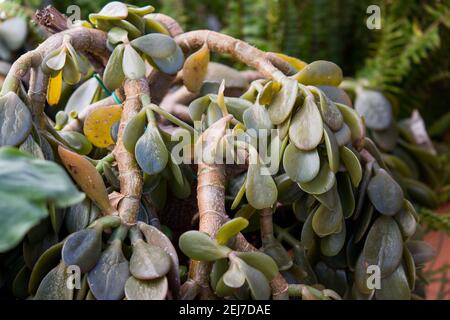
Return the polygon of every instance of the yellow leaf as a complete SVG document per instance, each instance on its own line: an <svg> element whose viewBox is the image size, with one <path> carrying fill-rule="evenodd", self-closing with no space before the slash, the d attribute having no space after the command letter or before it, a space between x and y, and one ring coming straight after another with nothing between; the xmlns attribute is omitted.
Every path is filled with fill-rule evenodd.
<svg viewBox="0 0 450 320"><path fill-rule="evenodd" d="M184 84L189 91L194 92L198 92L201 88L204 80L206 76L209 62L210 58L210 53L208 47L205 42L201 49L189 56L186 60L184 64L183 71L183 80Z"/></svg>
<svg viewBox="0 0 450 320"><path fill-rule="evenodd" d="M50 106L54 106L57 105L60 100L62 89L62 70L59 70L54 76L50 77L48 85L47 96L47 101Z"/></svg>
<svg viewBox="0 0 450 320"><path fill-rule="evenodd" d="M120 120L121 116L122 110L121 106L117 105L112 105L110 106L104 106L97 109L88 114L85 120L83 130L86 137L92 144L96 146L101 148L105 148L115 143L114 142L111 136L111 128L116 122Z"/></svg>
<svg viewBox="0 0 450 320"><path fill-rule="evenodd" d="M109 201L108 194L103 179L94 166L86 159L81 155L59 146L58 149L58 153L64 165L77 184L87 195L92 200L93 200L105 215L110 215L115 213L116 211Z"/></svg>
<svg viewBox="0 0 450 320"><path fill-rule="evenodd" d="M294 57L289 56L281 53L275 53L278 57L286 62L287 62L298 71L302 70L307 64L307 63L301 60Z"/></svg>

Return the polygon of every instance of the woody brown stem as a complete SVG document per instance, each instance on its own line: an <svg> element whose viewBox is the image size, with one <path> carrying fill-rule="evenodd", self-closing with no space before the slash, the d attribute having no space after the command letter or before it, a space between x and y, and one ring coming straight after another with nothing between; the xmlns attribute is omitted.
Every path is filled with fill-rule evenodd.
<svg viewBox="0 0 450 320"><path fill-rule="evenodd" d="M178 35L175 39L182 49L187 52L197 49L203 46L206 41L209 50L222 54L230 54L234 59L254 68L261 73L264 77L279 80L285 74L293 74L295 71L292 66L272 53L267 53L260 50L243 41L234 38L217 32L206 30L199 30L185 33Z"/></svg>
<svg viewBox="0 0 450 320"><path fill-rule="evenodd" d="M260 211L260 228L261 238L264 243L264 240L273 236L273 222L272 217L273 213L272 208L265 208Z"/></svg>
<svg viewBox="0 0 450 320"><path fill-rule="evenodd" d="M142 107L140 99L141 95L149 95L149 88L146 79L132 80L126 79L124 86L126 99L124 104L120 122L116 146L113 152L118 165L120 182L120 192L124 197L118 207L119 214L123 222L129 225L135 224L137 220L137 216L140 206L140 199L142 194L143 182L142 174L133 154L124 147L122 138L124 130L130 119L140 111Z"/></svg>

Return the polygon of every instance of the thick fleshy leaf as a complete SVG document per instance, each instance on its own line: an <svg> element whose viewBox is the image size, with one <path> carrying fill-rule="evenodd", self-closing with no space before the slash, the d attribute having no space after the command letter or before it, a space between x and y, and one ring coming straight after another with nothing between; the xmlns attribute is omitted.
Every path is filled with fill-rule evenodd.
<svg viewBox="0 0 450 320"><path fill-rule="evenodd" d="M379 212L383 214L392 216L398 212L402 208L404 195L402 189L394 179L383 169L379 169L375 176L370 180L367 191L369 197L372 203Z"/></svg>
<svg viewBox="0 0 450 320"><path fill-rule="evenodd" d="M269 113L266 108L260 105L255 105L250 108L246 109L243 115L243 120L245 125L247 129L254 129L259 134L263 134L258 130L267 130L267 134L271 134L269 130L273 128L269 115Z"/></svg>
<svg viewBox="0 0 450 320"><path fill-rule="evenodd" d="M125 284L125 295L128 300L164 300L168 292L168 282L166 277L162 277L157 279L151 280L140 280L133 277L130 277Z"/></svg>
<svg viewBox="0 0 450 320"><path fill-rule="evenodd" d="M165 58L175 53L177 46L175 42L171 37L161 33L151 33L144 36L138 38L132 41L131 44L134 48L139 50L144 53L153 58Z"/></svg>
<svg viewBox="0 0 450 320"><path fill-rule="evenodd" d="M74 291L68 288L67 283L69 273L66 272L66 266L62 261L46 275L40 284L38 289L34 297L34 300L72 300Z"/></svg>
<svg viewBox="0 0 450 320"><path fill-rule="evenodd" d="M109 42L114 45L125 42L128 38L128 36L127 38L128 33L126 30L116 27L115 27L108 31L107 37Z"/></svg>
<svg viewBox="0 0 450 320"><path fill-rule="evenodd" d="M60 157L64 165L71 175L72 177L81 188L88 196L92 200L96 203L101 210L106 214L110 214L116 211L110 203L104 182L101 176L93 165L88 160L81 156L60 146L59 145L58 152Z"/></svg>
<svg viewBox="0 0 450 320"><path fill-rule="evenodd" d="M417 222L415 216L416 215L415 210L411 203L407 200L404 200L404 204L402 208L394 216L394 218L398 224L404 238L407 239L413 236L416 230L417 226Z"/></svg>
<svg viewBox="0 0 450 320"><path fill-rule="evenodd" d="M59 51L50 53L50 56L48 60L46 60L46 66L52 70L55 71L60 71L64 66L66 62L67 57L67 53L66 50L60 49L57 50Z"/></svg>
<svg viewBox="0 0 450 320"><path fill-rule="evenodd" d="M379 91L367 90L362 90L358 92L355 101L355 110L363 117L368 128L376 130L383 130L387 129L393 120L392 107L389 102L387 98Z"/></svg>
<svg viewBox="0 0 450 320"><path fill-rule="evenodd" d="M30 132L32 127L32 119L31 114L28 108L15 93L9 92L0 98L0 146L16 146L23 142L26 139Z"/></svg>
<svg viewBox="0 0 450 320"><path fill-rule="evenodd" d="M80 81L81 77L80 69L79 68L78 63L72 56L68 55L66 59L66 62L63 69L62 77L65 83L69 84L70 85L74 85L78 83Z"/></svg>
<svg viewBox="0 0 450 320"><path fill-rule="evenodd" d="M284 152L283 159L283 167L288 175L293 181L301 183L308 182L312 180L316 177L319 172L320 168L320 159L318 153L316 149L309 151L303 151L299 149L292 143L286 147Z"/></svg>
<svg viewBox="0 0 450 320"><path fill-rule="evenodd" d="M407 278L403 266L400 264L396 270L391 274L386 277L381 279L380 288L378 291L377 289L375 295L378 300L410 300L411 296L410 290Z"/></svg>
<svg viewBox="0 0 450 320"><path fill-rule="evenodd" d="M89 288L97 300L121 300L125 295L124 289L126 282L130 276L129 264L122 252L122 242L119 240L114 240L106 250L102 253L100 258L94 268L89 271L88 278Z"/></svg>
<svg viewBox="0 0 450 320"><path fill-rule="evenodd" d="M0 192L0 252L4 252L12 248L17 245L28 231L41 220L47 216L48 214L45 202L36 203L21 196L11 193Z"/></svg>
<svg viewBox="0 0 450 320"><path fill-rule="evenodd" d="M354 187L358 187L361 181L362 177L362 169L361 164L358 158L354 152L346 146L342 146L339 150L340 157L343 163L346 168L351 180Z"/></svg>
<svg viewBox="0 0 450 320"><path fill-rule="evenodd" d="M47 90L47 101L50 106L54 106L58 104L60 100L62 93L62 83L63 71L58 71L49 78L49 80Z"/></svg>
<svg viewBox="0 0 450 320"><path fill-rule="evenodd" d="M128 14L128 9L126 5L124 3L116 1L112 1L112 2L106 4L98 13L92 14L89 15L89 20L94 24L96 24L98 20L119 20L127 18Z"/></svg>
<svg viewBox="0 0 450 320"><path fill-rule="evenodd" d="M47 274L58 264L61 259L61 253L63 241L52 246L45 251L39 258L34 265L31 273L29 282L28 286L28 290L31 295L35 294L42 280L45 276Z"/></svg>
<svg viewBox="0 0 450 320"><path fill-rule="evenodd" d="M93 77L82 84L73 92L68 101L65 107L64 112L69 113L75 111L79 113L87 106L91 104L99 88L98 81Z"/></svg>
<svg viewBox="0 0 450 320"><path fill-rule="evenodd" d="M275 203L277 199L278 193L276 185L272 177L265 166L261 165L259 158L257 163L249 165L246 182L246 197L250 205L256 209L262 209L272 207Z"/></svg>
<svg viewBox="0 0 450 320"><path fill-rule="evenodd" d="M231 251L232 250L224 246L220 245L214 240L210 238L207 234L196 231L189 231L180 236L179 242L179 246L182 252L192 259L202 261L214 261L222 258L226 258Z"/></svg>
<svg viewBox="0 0 450 320"><path fill-rule="evenodd" d="M336 131L340 130L344 123L343 117L340 111L332 100L329 99L323 92L319 91L320 107L320 111L324 122L329 126L331 130Z"/></svg>
<svg viewBox="0 0 450 320"><path fill-rule="evenodd" d="M87 116L85 120L83 130L85 135L90 142L94 145L101 148L105 148L115 143L114 142L111 136L111 128L116 122L120 120L122 112L121 106L117 105L111 105L109 106L103 106L96 109L90 112Z"/></svg>
<svg viewBox="0 0 450 320"><path fill-rule="evenodd" d="M341 205L337 187L336 182L333 187L328 191L322 194L314 195L313 195L315 199L319 200L318 201L329 209L335 209L341 211Z"/></svg>
<svg viewBox="0 0 450 320"><path fill-rule="evenodd" d="M127 4L128 11L129 13L133 13L141 16L149 14L155 11L155 9L154 7L150 5L146 5L141 7L135 6L136 5Z"/></svg>
<svg viewBox="0 0 450 320"><path fill-rule="evenodd" d="M341 147L351 143L351 132L349 127L344 123L341 129L337 131L334 133L338 146Z"/></svg>
<svg viewBox="0 0 450 320"><path fill-rule="evenodd" d="M429 244L423 241L411 240L406 242L406 245L412 256L415 264L418 268L422 268L425 264L426 263L432 260L436 257L437 253L435 249Z"/></svg>
<svg viewBox="0 0 450 320"><path fill-rule="evenodd" d="M343 214L346 219L352 216L355 210L356 205L355 196L353 189L351 180L348 174L342 173L338 173L336 177L337 181L338 192L342 208Z"/></svg>
<svg viewBox="0 0 450 320"><path fill-rule="evenodd" d="M412 255L408 249L405 244L403 252L403 264L408 282L408 283L410 290L414 290L417 277L416 268L414 260Z"/></svg>
<svg viewBox="0 0 450 320"><path fill-rule="evenodd" d="M237 217L227 222L220 227L217 233L216 237L216 241L221 245L226 245L228 241L236 236L236 235L247 227L249 223L248 220L241 217Z"/></svg>
<svg viewBox="0 0 450 320"><path fill-rule="evenodd" d="M179 46L177 44L175 52L168 56L163 58L159 58L153 57L152 58L153 61L160 70L165 73L168 74L172 75L177 73L178 71L182 69L184 62L184 56L183 52Z"/></svg>
<svg viewBox="0 0 450 320"><path fill-rule="evenodd" d="M330 169L327 163L322 163L320 170L316 177L312 180L308 182L303 183L299 183L300 188L307 193L315 195L322 194L330 190L334 185L336 181L334 173Z"/></svg>
<svg viewBox="0 0 450 320"><path fill-rule="evenodd" d="M218 283L222 278L223 274L227 271L229 266L228 259L219 259L213 263L212 268L210 275L210 279L211 287L215 292Z"/></svg>
<svg viewBox="0 0 450 320"><path fill-rule="evenodd" d="M244 285L244 284L246 280L245 274L240 269L240 265L236 258L235 259L230 261L230 265L228 269L223 275L222 279L225 285L231 288L239 288Z"/></svg>
<svg viewBox="0 0 450 320"><path fill-rule="evenodd" d="M92 202L87 198L81 202L72 206L67 209L64 219L66 229L69 233L73 233L83 229L87 227L89 223Z"/></svg>
<svg viewBox="0 0 450 320"><path fill-rule="evenodd" d="M77 232L70 235L64 243L62 251L62 258L66 265L75 265L79 267L82 272L87 272L95 266L101 254L101 247L102 243L101 234L101 230L98 230L89 228Z"/></svg>
<svg viewBox="0 0 450 320"><path fill-rule="evenodd" d="M142 240L138 240L133 245L133 253L130 260L130 272L135 278L143 280L149 280L158 278L166 275L171 267L171 260L169 255L162 249L157 246L146 243Z"/></svg>
<svg viewBox="0 0 450 320"><path fill-rule="evenodd" d="M301 235L301 242L303 246L307 249L311 249L314 245L316 237L316 235L312 227L312 222L315 212L311 212L308 216L304 224L303 225Z"/></svg>
<svg viewBox="0 0 450 320"><path fill-rule="evenodd" d="M351 138L354 146L359 148L362 144L366 133L365 125L362 119L355 110L348 106L336 102L337 107L341 111L344 121L350 129L351 133Z"/></svg>
<svg viewBox="0 0 450 320"><path fill-rule="evenodd" d="M189 106L189 113L193 121L200 121L203 115L207 109L211 102L211 98L208 96L203 96L192 101Z"/></svg>
<svg viewBox="0 0 450 320"><path fill-rule="evenodd" d="M333 132L325 125L324 126L324 138L327 152L328 162L329 165L332 172L335 173L339 170L340 166L339 155L339 147Z"/></svg>
<svg viewBox="0 0 450 320"><path fill-rule="evenodd" d="M168 160L169 155L168 151L159 131L159 129L151 125L149 125L142 136L138 139L135 148L135 154L136 160L140 168L146 173L150 175L156 174L162 171L166 167Z"/></svg>
<svg viewBox="0 0 450 320"><path fill-rule="evenodd" d="M322 239L321 239L320 243L321 253L326 256L331 256L329 257L335 256L340 252L343 247L345 243L346 233L346 228L345 223L343 223L341 231L338 233L332 234L327 236Z"/></svg>
<svg viewBox="0 0 450 320"><path fill-rule="evenodd" d="M296 81L292 79L286 78L281 79L281 87L280 92L276 93L275 97L272 101L268 109L270 118L273 124L277 125L282 123L288 118L292 111L294 107L297 97L298 89L298 85Z"/></svg>
<svg viewBox="0 0 450 320"><path fill-rule="evenodd" d="M57 207L63 207L72 205L84 200L84 194L78 192L76 188L63 168L54 162L38 159L34 159L28 154L11 147L4 147L0 149L0 192L13 194L22 197L24 200L29 199L35 201L39 207L43 201L52 200Z"/></svg>
<svg viewBox="0 0 450 320"><path fill-rule="evenodd" d="M272 280L278 273L278 269L277 265L273 259L268 255L261 252L237 252L237 256L244 261L249 265L254 268L259 270L265 275L268 280Z"/></svg>
<svg viewBox="0 0 450 320"><path fill-rule="evenodd" d="M399 136L399 134L396 123L392 123L387 129L383 130L373 130L372 135L373 138L378 147L380 147L382 150L390 152L394 149L397 143Z"/></svg>
<svg viewBox="0 0 450 320"><path fill-rule="evenodd" d="M155 227L148 225L144 223L139 223L138 225L145 238L147 243L155 245L161 248L170 256L171 260L171 267L167 275L169 283L169 285L173 295L177 296L179 290L180 284L179 265L179 261L178 257L177 252L169 238L162 232Z"/></svg>
<svg viewBox="0 0 450 320"><path fill-rule="evenodd" d="M210 54L206 41L205 44L196 52L191 55L185 60L183 68L183 82L187 89L192 92L198 92L202 86L208 70L208 66L210 58Z"/></svg>
<svg viewBox="0 0 450 320"><path fill-rule="evenodd" d="M129 79L136 80L143 78L145 75L145 62L135 49L130 45L125 45L123 56L122 67L125 77Z"/></svg>
<svg viewBox="0 0 450 320"><path fill-rule="evenodd" d="M145 127L147 123L146 109L143 109L129 120L124 130L122 138L123 143L125 148L131 153L135 154L135 147L137 142L142 135L145 131Z"/></svg>
<svg viewBox="0 0 450 320"><path fill-rule="evenodd" d="M313 62L309 64L300 71L292 77L299 82L305 85L322 85L337 86L342 82L343 76L341 68L332 62L323 60L319 60Z"/></svg>
<svg viewBox="0 0 450 320"><path fill-rule="evenodd" d="M119 88L122 84L125 78L124 67L123 69L125 47L123 44L119 44L114 50L109 59L104 72L103 77L103 81L106 87L111 91Z"/></svg>
<svg viewBox="0 0 450 320"><path fill-rule="evenodd" d="M315 211L314 216L312 220L312 227L315 233L320 237L324 237L338 232L342 229L343 219L342 210L334 209L336 208L330 209L323 205L320 205L318 209Z"/></svg>
<svg viewBox="0 0 450 320"><path fill-rule="evenodd" d="M342 89L338 87L334 86L322 85L318 85L320 86L317 86L327 97L333 101L333 102L343 104L352 107L352 101L346 92Z"/></svg>
<svg viewBox="0 0 450 320"><path fill-rule="evenodd" d="M367 271L370 264L370 263L365 262L363 253L361 253L358 258L355 266L354 279L354 283L359 291L363 294L366 295L370 295L374 293L374 289L369 289L367 285L368 283L368 278L370 275Z"/></svg>
<svg viewBox="0 0 450 320"><path fill-rule="evenodd" d="M382 278L391 274L398 266L402 257L403 245L402 236L397 224L393 218L385 216L380 216L373 224L367 236L363 250L364 260L370 265L376 265L380 267Z"/></svg>
<svg viewBox="0 0 450 320"><path fill-rule="evenodd" d="M14 17L3 21L0 25L0 37L9 49L13 51L17 50L24 45L28 32L28 26L26 20L22 17Z"/></svg>
<svg viewBox="0 0 450 320"><path fill-rule="evenodd" d="M66 141L69 146L79 154L81 155L85 155L89 154L92 150L93 146L92 145L83 134L80 133L75 131L62 131L58 134Z"/></svg>
<svg viewBox="0 0 450 320"><path fill-rule="evenodd" d="M275 262L279 270L283 271L291 268L293 263L291 258L283 246L274 236L270 235L263 238L262 241L262 246L261 250L267 255L271 257Z"/></svg>
<svg viewBox="0 0 450 320"><path fill-rule="evenodd" d="M363 238L366 234L372 220L374 210L373 206L369 203L366 203L361 212L360 216L357 221L356 232L354 238L354 242L357 243L363 239Z"/></svg>
<svg viewBox="0 0 450 320"><path fill-rule="evenodd" d="M240 270L245 274L246 281L250 289L252 298L255 300L267 300L270 298L271 290L269 284L269 282L262 272L252 267L242 260L238 258L236 258L239 263Z"/></svg>
<svg viewBox="0 0 450 320"><path fill-rule="evenodd" d="M303 106L296 112L291 121L291 124L289 130L289 139L301 150L311 150L316 148L322 140L323 132L323 124L321 116L312 96L309 96L305 98Z"/></svg>

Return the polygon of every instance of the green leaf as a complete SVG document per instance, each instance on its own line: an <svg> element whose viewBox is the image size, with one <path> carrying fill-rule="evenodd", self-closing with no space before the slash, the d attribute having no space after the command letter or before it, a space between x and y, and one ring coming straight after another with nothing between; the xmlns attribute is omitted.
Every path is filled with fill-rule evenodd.
<svg viewBox="0 0 450 320"><path fill-rule="evenodd" d="M73 56L68 55L63 69L63 73L62 75L63 79L66 83L70 85L74 85L78 83L81 79L81 75L77 61L72 57Z"/></svg>
<svg viewBox="0 0 450 320"><path fill-rule="evenodd" d="M342 104L336 103L337 107L341 111L344 121L350 129L351 133L351 138L354 146L359 147L363 142L365 135L366 131L364 123L361 118L354 109L346 105Z"/></svg>
<svg viewBox="0 0 450 320"><path fill-rule="evenodd" d="M15 93L9 92L0 98L0 146L16 146L23 142L26 139L30 132L32 127L32 119L31 114L28 108Z"/></svg>
<svg viewBox="0 0 450 320"><path fill-rule="evenodd" d="M24 45L28 32L28 26L26 20L22 17L14 17L4 21L0 25L0 37L2 40L11 51L17 50Z"/></svg>
<svg viewBox="0 0 450 320"><path fill-rule="evenodd" d="M125 295L128 300L164 300L168 292L168 282L166 277L163 277L152 280L148 280L144 281L131 277L125 282Z"/></svg>
<svg viewBox="0 0 450 320"><path fill-rule="evenodd" d="M19 243L27 232L42 219L46 217L48 214L45 202L36 202L23 197L18 193L8 193L4 191L0 191L0 252L4 252L12 248Z"/></svg>
<svg viewBox="0 0 450 320"><path fill-rule="evenodd" d="M176 52L177 46L175 42L171 37L164 34L158 33L152 33L143 36L131 41L131 45L142 52L153 58L158 58L162 59L168 57Z"/></svg>
<svg viewBox="0 0 450 320"><path fill-rule="evenodd" d="M400 230L397 224L393 218L386 216L380 216L373 224L367 236L363 250L364 260L370 265L376 265L380 267L381 271L381 278L385 277L391 274L398 266L402 257L403 249L403 243Z"/></svg>
<svg viewBox="0 0 450 320"><path fill-rule="evenodd" d="M133 253L130 260L130 272L135 278L143 280L152 280L164 276L168 273L171 266L171 260L168 254L162 249L157 246L146 243L140 239L133 244Z"/></svg>
<svg viewBox="0 0 450 320"><path fill-rule="evenodd" d="M257 132L262 129L267 131L268 135L273 126L269 116L269 114L266 108L260 105L254 105L250 108L246 109L243 115L243 120L245 125L247 129L253 129Z"/></svg>
<svg viewBox="0 0 450 320"><path fill-rule="evenodd" d="M126 30L116 27L115 27L108 31L107 37L109 42L114 45L125 42L128 38L128 33Z"/></svg>
<svg viewBox="0 0 450 320"><path fill-rule="evenodd" d="M330 168L333 173L337 173L340 167L339 154L339 147L336 140L334 133L327 127L329 126L324 125L324 137L327 153L328 161Z"/></svg>
<svg viewBox="0 0 450 320"><path fill-rule="evenodd" d="M378 91L368 90L362 90L357 93L355 101L355 109L361 117L363 117L368 128L376 130L383 130L387 129L393 120L392 107L389 102L389 101L382 93Z"/></svg>
<svg viewBox="0 0 450 320"><path fill-rule="evenodd" d="M309 64L295 75L292 77L299 82L305 85L324 85L337 86L342 82L343 76L341 68L332 62L323 60L319 60L313 62Z"/></svg>
<svg viewBox="0 0 450 320"><path fill-rule="evenodd" d="M228 241L236 236L236 235L247 227L249 223L248 220L241 217L237 217L227 222L220 227L217 233L216 237L216 241L221 245L226 245Z"/></svg>
<svg viewBox="0 0 450 320"><path fill-rule="evenodd" d="M128 122L124 130L122 138L124 146L130 153L135 153L135 147L137 142L142 135L145 131L145 127L147 123L146 109L142 109L142 110L131 118Z"/></svg>
<svg viewBox="0 0 450 320"><path fill-rule="evenodd" d="M224 273L222 278L225 285L231 288L239 288L244 285L244 284L246 280L245 274L240 270L240 266L238 261L235 261L238 259L235 259L230 261L230 265L227 271Z"/></svg>
<svg viewBox="0 0 450 320"><path fill-rule="evenodd" d="M28 288L30 294L33 295L35 294L38 288L40 283L45 276L47 274L60 262L61 258L61 253L63 241L52 246L45 251L39 258L36 262L31 273Z"/></svg>
<svg viewBox="0 0 450 320"><path fill-rule="evenodd" d="M269 281L273 279L278 273L278 269L277 265L273 259L265 253L259 252L237 252L237 256L244 261L253 268L257 269L262 272Z"/></svg>
<svg viewBox="0 0 450 320"><path fill-rule="evenodd" d="M123 68L125 45L119 44L114 50L109 59L105 69L103 77L103 81L106 87L110 90L115 90L121 86L125 78L124 67Z"/></svg>
<svg viewBox="0 0 450 320"><path fill-rule="evenodd" d="M136 160L140 168L146 173L150 175L160 173L166 166L168 161L169 155L168 151L159 131L155 126L149 125L142 136L138 139L135 148L135 154Z"/></svg>
<svg viewBox="0 0 450 320"><path fill-rule="evenodd" d="M312 96L307 96L302 107L295 113L291 121L291 124L289 130L289 139L301 150L307 151L315 149L321 141L323 136L323 124L321 116Z"/></svg>
<svg viewBox="0 0 450 320"><path fill-rule="evenodd" d="M137 80L143 78L145 75L145 62L135 49L130 45L125 45L122 64L122 68L125 75L128 79Z"/></svg>
<svg viewBox="0 0 450 320"><path fill-rule="evenodd" d="M100 230L89 228L77 232L70 235L64 243L62 251L62 260L68 265L77 265L82 272L88 272L95 266L101 254L102 239Z"/></svg>
<svg viewBox="0 0 450 320"><path fill-rule="evenodd" d="M281 79L281 87L280 92L276 93L275 97L272 101L268 109L270 118L273 124L277 125L282 123L288 118L292 111L294 107L297 98L298 90L298 85L296 81L292 79L286 78Z"/></svg>
<svg viewBox="0 0 450 320"><path fill-rule="evenodd" d="M96 94L99 87L98 81L93 77L83 83L73 92L68 101L64 109L65 112L68 113L75 111L79 114L85 107L91 104Z"/></svg>
<svg viewBox="0 0 450 320"><path fill-rule="evenodd" d="M322 91L318 90L320 99L320 109L323 120L333 131L337 131L342 128L344 122L342 114L333 101L330 100Z"/></svg>
<svg viewBox="0 0 450 320"><path fill-rule="evenodd" d="M91 291L97 300L121 300L125 295L124 289L126 282L130 276L129 264L122 252L122 242L119 240L114 240L106 250L102 253L100 258L93 269L88 272L88 282Z"/></svg>
<svg viewBox="0 0 450 320"><path fill-rule="evenodd" d="M410 300L411 296L410 290L406 274L404 269L401 263L394 272L388 276L381 279L380 289L375 292L377 300Z"/></svg>
<svg viewBox="0 0 450 320"><path fill-rule="evenodd" d="M82 201L85 195L77 190L67 174L59 165L54 162L32 158L27 154L11 147L4 147L0 149L0 192L12 193L26 199L42 202L49 200L53 201L57 207L62 207L69 206Z"/></svg>
<svg viewBox="0 0 450 320"><path fill-rule="evenodd" d="M342 146L339 150L340 157L343 163L346 168L351 179L352 183L355 188L358 187L362 179L362 169L361 164L358 158L354 152L346 146Z"/></svg>
<svg viewBox="0 0 450 320"><path fill-rule="evenodd" d="M66 265L61 261L58 265L47 274L42 281L34 297L34 300L72 300L74 291L68 288L67 284L68 278L70 274L66 272Z"/></svg>
<svg viewBox="0 0 450 320"><path fill-rule="evenodd" d="M325 162L322 164L319 172L315 178L309 182L299 183L300 188L304 191L310 194L319 195L317 194L322 194L329 191L334 185L336 180L335 175L330 169L328 164Z"/></svg>
<svg viewBox="0 0 450 320"><path fill-rule="evenodd" d="M229 248L218 244L215 240L211 239L207 234L196 231L188 231L181 236L179 240L179 246L182 252L192 259L200 261L214 261L222 258L226 258L231 251Z"/></svg>
<svg viewBox="0 0 450 320"><path fill-rule="evenodd" d="M64 66L66 62L67 55L66 51L61 49L57 49L57 51L53 53L53 52L49 54L50 58L46 61L46 66L51 69L55 71L57 71L61 70Z"/></svg>
<svg viewBox="0 0 450 320"><path fill-rule="evenodd" d="M111 1L113 2L108 3L102 8L100 12L93 14L89 14L89 19L92 23L96 24L99 19L104 20L119 20L127 18L128 14L128 9L126 5L124 3L116 1Z"/></svg>
<svg viewBox="0 0 450 320"><path fill-rule="evenodd" d="M372 203L379 212L383 214L392 216L398 212L402 208L404 195L402 189L394 179L383 169L379 169L375 176L370 180L367 191L369 197Z"/></svg>
<svg viewBox="0 0 450 320"><path fill-rule="evenodd" d="M312 221L312 227L315 232L319 237L323 237L328 236L332 234L340 232L343 222L343 218L342 211L337 208L329 209L325 205L320 205L314 214Z"/></svg>
<svg viewBox="0 0 450 320"><path fill-rule="evenodd" d="M246 279L250 289L252 298L255 300L267 300L270 298L271 290L268 279L264 275L261 271L252 267L239 258L236 258L239 263L240 270L244 273Z"/></svg>
<svg viewBox="0 0 450 320"><path fill-rule="evenodd" d="M160 58L152 57L152 60L159 70L167 74L172 75L176 74L178 71L182 69L185 59L184 61L184 56L183 52L179 46L177 45L174 53L166 57L162 58Z"/></svg>
<svg viewBox="0 0 450 320"><path fill-rule="evenodd" d="M271 207L275 204L278 195L278 191L275 183L267 168L260 163L260 159L257 159L257 163L253 164L249 164L246 182L245 181L246 191L246 197L250 205L256 209L262 209Z"/></svg>

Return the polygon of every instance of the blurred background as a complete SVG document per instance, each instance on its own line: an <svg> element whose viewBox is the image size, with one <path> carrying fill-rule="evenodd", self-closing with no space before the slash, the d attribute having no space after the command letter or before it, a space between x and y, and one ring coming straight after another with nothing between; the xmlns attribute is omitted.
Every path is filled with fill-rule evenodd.
<svg viewBox="0 0 450 320"><path fill-rule="evenodd" d="M281 52L308 62L321 59L333 61L341 67L349 83L363 83L367 86L382 91L391 101L397 119L409 118L413 110L418 110L424 120L431 138L445 166L449 167L450 123L450 0L266 0L128 0L130 4L140 5L151 4L160 12L170 15L179 21L184 30L209 29L222 32L244 40L266 51ZM427 227L427 238L439 251L438 259L429 267L430 290L429 298L450 299L450 237L449 206L450 192L450 177L441 177L444 182L438 192L440 207L434 211L422 211L422 218ZM35 47L46 35L32 23L31 18L36 9L52 5L65 14L68 7L75 4L81 8L81 18L86 19L89 13L96 12L109 1L105 0L0 0L0 20L5 21L14 17L24 17L28 24L28 35L22 47L11 52L3 45L0 32L0 73L22 53ZM370 5L378 5L381 10L381 29L370 30L365 24L370 15L366 11ZM213 57L217 61L232 65L239 69L244 67L226 58Z"/></svg>

